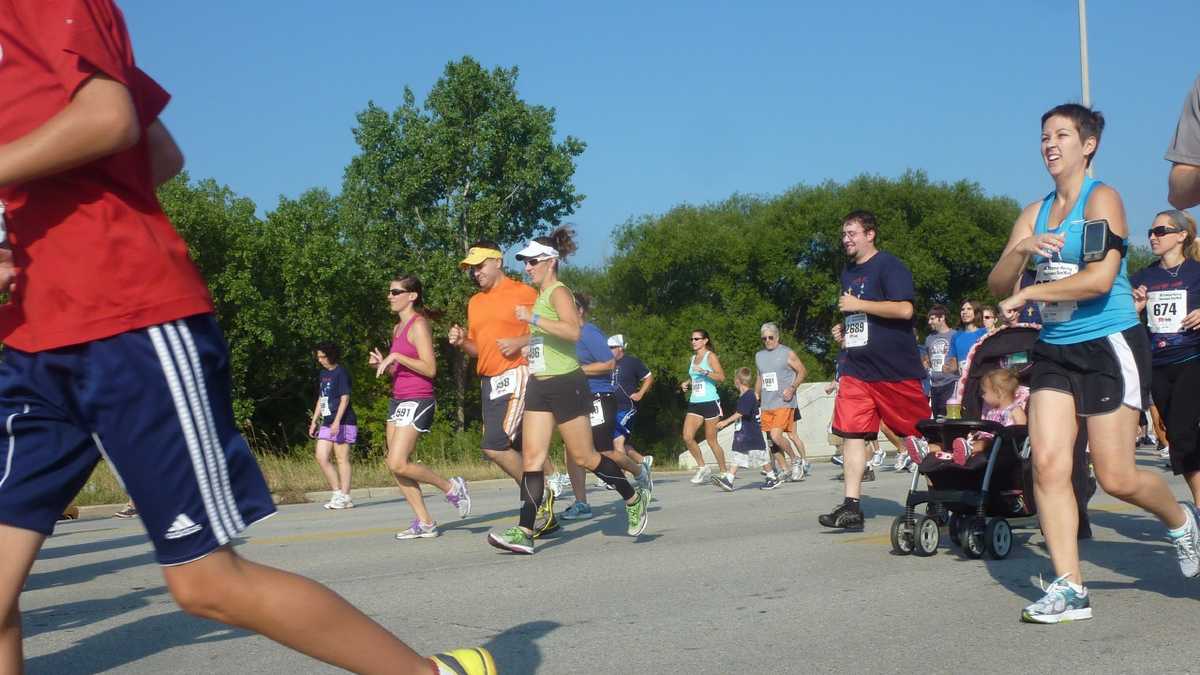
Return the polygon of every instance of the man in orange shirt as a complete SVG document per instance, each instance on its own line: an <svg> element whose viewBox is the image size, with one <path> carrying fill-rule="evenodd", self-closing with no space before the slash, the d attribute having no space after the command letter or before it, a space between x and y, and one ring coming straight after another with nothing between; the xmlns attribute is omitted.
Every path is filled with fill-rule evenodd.
<svg viewBox="0 0 1200 675"><path fill-rule="evenodd" d="M466 331L456 323L449 329L449 343L476 358L476 372L480 376L483 428L482 449L484 456L496 464L520 485L523 472L519 437L524 410L528 365L522 351L529 341L529 325L516 318L515 307L519 305L532 306L538 294L532 287L509 278L503 270L502 252L494 242L480 241L471 246L467 256L459 264L460 268L470 271L480 291L469 299ZM549 491L538 514L535 537L558 528L553 512L553 493ZM548 458L543 468L547 475L555 471Z"/></svg>

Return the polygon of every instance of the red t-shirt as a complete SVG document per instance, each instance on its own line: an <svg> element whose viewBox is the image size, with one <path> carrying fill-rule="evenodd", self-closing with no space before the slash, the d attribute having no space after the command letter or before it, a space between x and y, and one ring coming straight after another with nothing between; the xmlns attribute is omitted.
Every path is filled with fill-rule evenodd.
<svg viewBox="0 0 1200 675"><path fill-rule="evenodd" d="M179 318L212 311L212 303L203 278L189 258L187 246L160 208L153 183L145 133L135 147L63 173L22 184L0 187L9 243L17 270L16 289L9 303L0 307L0 341L22 351L39 351L87 342ZM66 107L80 86L98 72L124 84L131 93L143 131L157 118L170 96L135 65L131 43L121 12L108 0L0 0L0 147L30 133Z"/></svg>

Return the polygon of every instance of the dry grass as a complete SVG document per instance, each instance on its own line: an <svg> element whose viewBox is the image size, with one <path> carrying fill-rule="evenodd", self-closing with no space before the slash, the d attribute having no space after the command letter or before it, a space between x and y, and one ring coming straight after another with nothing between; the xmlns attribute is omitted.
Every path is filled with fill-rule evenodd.
<svg viewBox="0 0 1200 675"><path fill-rule="evenodd" d="M280 503L299 503L305 501L304 494L308 492L324 491L330 489L312 455L295 452L286 455L256 454L259 465L271 491L278 496ZM76 499L76 504L81 506L124 503L129 497L104 462L100 462ZM472 461L454 460L441 453L435 453L446 459L427 458L428 467L442 476L461 476L469 481L504 478L505 474L493 464L480 460ZM355 455L352 460L352 487L392 487L396 483L379 455ZM670 470L678 468L672 455L671 461L656 463L655 469ZM554 458L559 471L565 471L560 450Z"/></svg>

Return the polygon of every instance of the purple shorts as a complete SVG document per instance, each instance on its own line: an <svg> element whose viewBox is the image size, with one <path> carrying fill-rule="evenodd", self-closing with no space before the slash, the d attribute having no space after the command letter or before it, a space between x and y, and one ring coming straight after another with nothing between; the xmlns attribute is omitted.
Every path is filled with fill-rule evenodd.
<svg viewBox="0 0 1200 675"><path fill-rule="evenodd" d="M331 434L331 430L329 426L321 426L318 431L317 439L328 441L338 444L347 444L352 445L356 443L357 437L357 427L354 425L341 425L338 433L336 437Z"/></svg>

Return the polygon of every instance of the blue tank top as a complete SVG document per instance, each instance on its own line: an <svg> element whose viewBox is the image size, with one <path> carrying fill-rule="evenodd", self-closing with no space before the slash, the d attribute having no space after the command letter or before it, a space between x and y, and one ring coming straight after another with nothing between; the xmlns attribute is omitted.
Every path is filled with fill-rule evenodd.
<svg viewBox="0 0 1200 675"><path fill-rule="evenodd" d="M700 369L693 365L694 357L689 358L689 364L688 373L691 380L689 403L699 403L715 401L719 399L715 382L706 374L701 372L701 368L705 371L711 371L709 360L709 352L706 352Z"/></svg>
<svg viewBox="0 0 1200 675"><path fill-rule="evenodd" d="M1140 321L1135 307L1127 271L1126 259L1122 258L1119 271L1109 292L1088 300L1038 303L1042 318L1041 341L1052 344L1074 344L1107 336L1137 325ZM1062 223L1055 229L1050 229L1047 222L1056 193L1052 191L1045 198L1039 210L1034 230L1035 236L1047 233L1057 233L1065 236L1063 248L1059 253L1048 259L1037 255L1033 256L1039 283L1069 276L1083 268L1085 264L1081 259L1085 206L1093 188L1102 183L1086 176L1080 196Z"/></svg>

